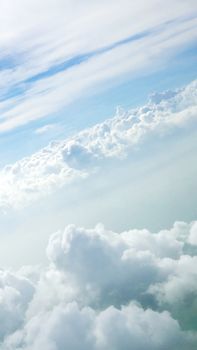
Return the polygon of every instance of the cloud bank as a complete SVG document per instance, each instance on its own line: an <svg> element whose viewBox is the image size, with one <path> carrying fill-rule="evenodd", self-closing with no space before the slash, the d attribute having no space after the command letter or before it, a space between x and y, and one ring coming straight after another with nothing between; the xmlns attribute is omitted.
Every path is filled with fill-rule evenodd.
<svg viewBox="0 0 197 350"><path fill-rule="evenodd" d="M189 128L196 119L197 111L197 96L196 91L197 81L194 81L182 89L174 91L167 91L163 93L157 93L152 95L147 105L128 111L118 110L116 116L81 132L63 141L52 142L49 146L32 155L7 166L0 170L0 204L1 208L14 207L19 207L50 193L61 187L74 181L78 181L94 173L107 162L114 159L121 159L126 157L135 152L153 139L167 135L171 132L178 132L180 129Z"/></svg>
<svg viewBox="0 0 197 350"><path fill-rule="evenodd" d="M23 267L17 272L2 270L0 276L0 313L1 325L0 340L1 350L46 350L77 349L81 350L89 348L94 350L117 349L132 350L144 349L195 350L197 345L196 309L197 301L197 285L196 260L197 245L193 238L196 233L197 222L188 223L182 222L176 222L170 230L163 230L157 233L152 233L147 230L131 230L119 233L107 230L100 224L93 229L79 228L73 225L66 227L64 231L53 234L50 239L47 248L47 254L49 261L48 267L40 269L36 267Z"/></svg>

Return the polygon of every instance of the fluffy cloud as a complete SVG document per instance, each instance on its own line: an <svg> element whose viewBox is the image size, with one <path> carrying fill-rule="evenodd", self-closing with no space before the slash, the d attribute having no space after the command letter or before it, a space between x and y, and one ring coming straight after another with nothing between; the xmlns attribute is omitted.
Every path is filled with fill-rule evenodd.
<svg viewBox="0 0 197 350"><path fill-rule="evenodd" d="M95 350L99 350L116 349L116 350L127 349L145 349L158 350L167 348L177 350L195 349L196 341L196 336L188 332L182 332L178 324L167 312L159 313L153 311L149 309L145 311L140 307L134 304L129 305L118 310L112 306L99 313L88 307L80 309L75 302L66 306L56 307L50 313L38 315L28 323L25 329L14 336L10 336L3 345L3 349L28 349L37 350L41 348L44 350L62 350L68 348L71 350L84 350L88 348Z"/></svg>
<svg viewBox="0 0 197 350"><path fill-rule="evenodd" d="M117 158L124 158L134 150L140 147L152 137L163 136L171 130L175 130L190 125L196 118L196 80L184 88L173 92L169 92L153 96L147 105L127 112L119 110L114 118L105 121L81 132L66 140L52 143L47 147L29 157L20 160L14 164L7 166L0 171L0 206L2 207L23 205L43 195L51 192L58 188L77 179L83 178L92 173L107 160Z"/></svg>
<svg viewBox="0 0 197 350"><path fill-rule="evenodd" d="M57 233L51 236L47 250L49 259L57 269L63 272L65 278L69 280L74 289L79 291L79 295L82 299L86 297L101 306L103 302L105 306L110 304L113 300L113 304L119 306L123 303L127 303L131 298L146 302L147 292L157 289L157 292L161 290L161 294L156 292L158 298L161 297L163 302L168 296L170 301L180 300L184 298L188 291L193 293L197 293L197 275L195 271L195 247L188 243L196 223L189 225L177 222L171 230L165 230L155 234L151 233L146 230L133 230L119 234L105 230L102 226L98 226L93 230L78 229L74 226L68 226L63 234ZM190 248L190 255L188 255L188 244Z"/></svg>
<svg viewBox="0 0 197 350"><path fill-rule="evenodd" d="M147 231L142 231L126 232L119 235L112 232L106 232L103 228L99 226L94 230L77 229L73 226L69 226L62 235L58 233L51 237L47 250L48 256L55 266L66 274L66 278L73 281L73 286L79 290L80 297L84 298L89 294L89 299L91 299L99 305L103 303L108 305L113 300L114 305L120 305L129 301L131 297L136 298L145 292L150 284L164 279L168 272L161 265L161 256L170 257L177 257L181 253L182 243L169 237L163 238L162 233L154 236ZM162 252L162 245L165 247ZM136 265L138 268L136 272Z"/></svg>
<svg viewBox="0 0 197 350"><path fill-rule="evenodd" d="M197 303L196 253L195 246L190 243L190 238L196 225L196 221L189 224L178 222L169 230L163 230L157 233L152 233L147 230L131 230L119 233L106 230L101 224L92 229L79 228L72 225L65 228L64 232L58 232L51 236L47 249L49 265L39 273L37 267L22 268L18 273L2 271L0 282L0 317L2 317L0 338L2 350L60 350L65 348L82 350L89 348L94 350L121 349L144 349L157 350L170 349L195 350L197 343L197 338L194 307Z"/></svg>

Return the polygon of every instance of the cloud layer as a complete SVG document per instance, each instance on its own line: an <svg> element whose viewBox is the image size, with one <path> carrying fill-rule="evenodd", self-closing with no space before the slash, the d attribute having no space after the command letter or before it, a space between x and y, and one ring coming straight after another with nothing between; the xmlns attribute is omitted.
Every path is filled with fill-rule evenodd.
<svg viewBox="0 0 197 350"><path fill-rule="evenodd" d="M190 350L196 348L197 343L196 310L197 301L196 242L193 242L193 237L196 233L197 221L190 224L182 222L176 222L170 230L163 230L157 233L152 233L147 230L131 230L119 233L106 230L101 224L92 229L78 228L73 225L66 227L63 232L58 232L51 236L47 249L47 254L49 261L48 267L41 269L37 267L24 267L18 272L1 271L0 280L0 315L1 323L0 342L2 350L46 350L77 349L81 350L89 348L94 350L121 349L127 350L148 349Z"/></svg>
<svg viewBox="0 0 197 350"><path fill-rule="evenodd" d="M196 120L197 110L196 103L197 99L196 92L197 81L194 81L184 88L174 91L169 91L152 95L150 100L147 105L126 112L119 109L115 117L93 127L85 130L70 138L60 142L53 142L47 147L32 155L4 168L0 172L0 206L4 208L11 206L16 207L23 205L51 192L71 182L82 179L93 173L107 161L111 159L124 158L133 152L135 152L153 139L167 135L171 132L179 131L182 128L188 128Z"/></svg>

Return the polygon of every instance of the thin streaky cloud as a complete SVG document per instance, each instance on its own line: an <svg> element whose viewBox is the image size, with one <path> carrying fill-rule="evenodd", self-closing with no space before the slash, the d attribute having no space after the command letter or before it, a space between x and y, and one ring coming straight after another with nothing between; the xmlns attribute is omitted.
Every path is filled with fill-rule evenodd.
<svg viewBox="0 0 197 350"><path fill-rule="evenodd" d="M2 38L7 38L6 42L0 42L1 52L0 60L5 63L0 73L1 81L0 95L1 103L1 120L0 131L5 132L38 119L46 117L59 111L63 108L84 95L90 96L90 88L95 94L100 87L105 88L111 83L117 84L119 80L131 79L134 75L148 74L153 68L158 69L180 50L195 42L196 20L193 1L170 4L171 11L169 14L167 3L158 6L157 1L152 1L152 9L148 5L146 17L143 15L147 5L142 1L131 8L129 1L124 0L121 6L108 1L105 5L105 13L97 1L92 6L88 0L83 8L78 0L75 15L70 11L71 5L69 1L62 1L54 8L53 0L47 5L48 10L43 13L44 7L37 2L24 3L23 11L15 4L3 1L2 10ZM34 26L35 14L38 14L37 18L38 28ZM109 22L108 17L109 12L114 20ZM40 35L36 34L39 28ZM5 15L9 13L10 19ZM102 27L100 20L102 14ZM116 30L121 27L122 31ZM43 14L43 18L39 15Z"/></svg>
<svg viewBox="0 0 197 350"><path fill-rule="evenodd" d="M4 132L38 119L51 115L82 96L91 94L90 90L94 89L95 94L98 87L104 88L105 84L116 84L121 79L127 79L133 76L146 74L155 70L171 58L178 50L182 50L183 46L193 42L196 36L196 19L182 25L169 27L168 30L144 38L123 46L119 46L108 52L102 54L69 69L30 84L29 88L25 90L24 94L14 97L9 100L3 102L1 114L0 132Z"/></svg>

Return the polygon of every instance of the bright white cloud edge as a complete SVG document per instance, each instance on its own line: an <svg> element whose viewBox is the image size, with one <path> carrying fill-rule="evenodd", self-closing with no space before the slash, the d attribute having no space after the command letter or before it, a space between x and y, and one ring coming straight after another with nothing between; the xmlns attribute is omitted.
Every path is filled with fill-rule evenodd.
<svg viewBox="0 0 197 350"><path fill-rule="evenodd" d="M169 130L178 130L187 127L194 122L195 124L197 113L197 81L193 81L185 87L175 91L170 91L154 94L148 104L127 112L119 110L116 116L81 132L63 141L52 142L49 146L30 156L20 160L13 164L5 166L0 172L0 204L1 208L13 207L15 208L23 206L43 196L53 192L59 188L74 181L77 181L93 174L100 166L104 166L105 160L127 157L131 152L137 148L142 148L144 144L151 142L151 138L159 136L165 137Z"/></svg>

